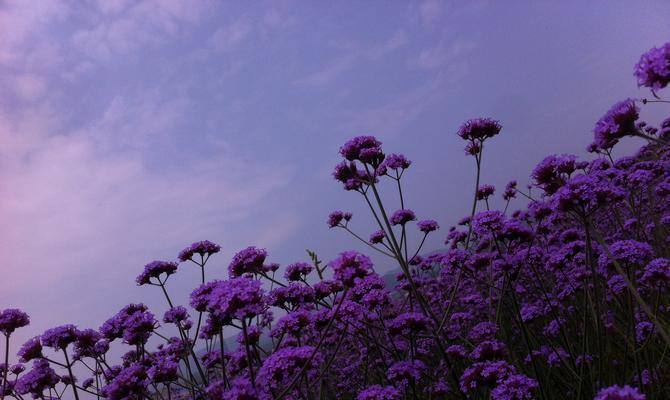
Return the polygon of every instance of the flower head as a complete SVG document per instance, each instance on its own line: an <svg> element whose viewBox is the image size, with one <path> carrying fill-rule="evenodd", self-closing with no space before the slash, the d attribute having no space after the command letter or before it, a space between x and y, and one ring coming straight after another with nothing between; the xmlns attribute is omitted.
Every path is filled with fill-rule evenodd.
<svg viewBox="0 0 670 400"><path fill-rule="evenodd" d="M627 99L613 105L601 119L596 124L594 131L594 143L598 149L608 149L612 147L623 137L629 135L633 135L637 130L635 123L639 117L639 110L633 99Z"/></svg>
<svg viewBox="0 0 670 400"><path fill-rule="evenodd" d="M250 246L235 254L228 268L230 277L238 277L249 273L253 274L263 271L263 264L267 256L266 250L257 248L254 246Z"/></svg>
<svg viewBox="0 0 670 400"><path fill-rule="evenodd" d="M30 323L29 315L18 309L4 309L0 314L0 332L7 336L11 335L16 329L26 326Z"/></svg>
<svg viewBox="0 0 670 400"><path fill-rule="evenodd" d="M642 55L639 61L635 66L634 73L638 80L638 86L644 86L656 91L665 87L670 83L670 41L658 48L654 47L646 53Z"/></svg>
<svg viewBox="0 0 670 400"><path fill-rule="evenodd" d="M75 342L77 339L77 335L78 331L74 325L69 324L49 329L42 334L41 339L43 345L54 349L55 350L63 350L71 343Z"/></svg>
<svg viewBox="0 0 670 400"><path fill-rule="evenodd" d="M348 212L336 211L334 211L329 215L328 220L328 224L330 228L333 228L340 225L340 224L343 220L347 222L351 220L352 216L352 213Z"/></svg>
<svg viewBox="0 0 670 400"><path fill-rule="evenodd" d="M390 221L391 225L403 225L410 221L417 219L413 211L408 209L400 209L391 214Z"/></svg>
<svg viewBox="0 0 670 400"><path fill-rule="evenodd" d="M179 253L178 257L180 261L184 262L192 259L195 254L199 254L203 257L218 253L221 249L220 246L207 240L196 242L187 247Z"/></svg>
<svg viewBox="0 0 670 400"><path fill-rule="evenodd" d="M470 141L483 141L498 134L502 128L499 122L490 118L477 118L475 119L471 119L465 122L459 129L458 134L462 139Z"/></svg>
<svg viewBox="0 0 670 400"><path fill-rule="evenodd" d="M423 220L418 222L417 221L417 225L419 229L419 230L427 234L436 230L440 228L437 222L433 220Z"/></svg>
<svg viewBox="0 0 670 400"><path fill-rule="evenodd" d="M366 256L355 251L347 251L340 253L339 257L329 263L329 264L334 270L334 278L349 287L353 286L356 280L365 277L373 272L372 265L373 267L372 261Z"/></svg>
<svg viewBox="0 0 670 400"><path fill-rule="evenodd" d="M136 279L137 284L140 285L151 284L151 278L154 278L161 283L160 276L165 273L165 280L169 276L173 274L177 271L178 264L175 262L157 261L153 261L145 266L144 270Z"/></svg>
<svg viewBox="0 0 670 400"><path fill-rule="evenodd" d="M384 155L381 149L381 145L382 143L372 136L359 136L351 139L344 144L340 149L340 153L346 160L353 161L357 160L369 164L377 164L383 160Z"/></svg>
<svg viewBox="0 0 670 400"><path fill-rule="evenodd" d="M593 400L645 400L646 398L638 389L626 385L622 387L620 386L615 385L608 387L601 390Z"/></svg>

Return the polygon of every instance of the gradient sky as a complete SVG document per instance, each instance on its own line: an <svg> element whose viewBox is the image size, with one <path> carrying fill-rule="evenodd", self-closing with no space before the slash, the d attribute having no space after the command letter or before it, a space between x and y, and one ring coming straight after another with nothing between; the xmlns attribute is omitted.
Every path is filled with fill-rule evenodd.
<svg viewBox="0 0 670 400"><path fill-rule="evenodd" d="M340 145L350 137L366 133L380 137L387 152L403 152L414 162L406 178L408 204L422 218L435 218L446 228L468 212L475 170L455 132L464 120L482 115L499 119L505 128L485 151L483 182L503 187L510 178L526 183L531 168L547 154L568 152L585 156L594 123L616 100L650 95L637 87L631 72L641 53L670 39L670 2L614 1L506 2L374 1L303 2L111 1L0 1L0 308L19 307L31 314L32 325L16 334L19 342L52 326L70 322L94 328L128 302L145 302L162 315L162 299L154 287L135 287L134 278L152 259L173 260L184 245L206 238L222 245L223 253L211 261L209 277L222 277L233 252L252 244L269 249L270 261L284 263L306 260L305 248L313 249L327 262L343 249L364 249L342 231L329 230L324 221L332 209L352 210L354 229L366 237L374 229L357 196L343 191L330 175ZM186 264L170 284L181 303L196 284L197 273ZM662 117L663 106L649 105L642 116L655 123ZM447 232L445 228L427 244L427 249L439 248ZM632 151L638 143L630 140L617 149L619 155Z"/></svg>

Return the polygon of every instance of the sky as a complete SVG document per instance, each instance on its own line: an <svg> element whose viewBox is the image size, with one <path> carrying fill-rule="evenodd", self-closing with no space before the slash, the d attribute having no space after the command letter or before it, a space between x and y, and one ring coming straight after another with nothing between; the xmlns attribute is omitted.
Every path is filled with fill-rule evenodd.
<svg viewBox="0 0 670 400"><path fill-rule="evenodd" d="M631 70L641 54L670 40L670 3L621 1L504 2L388 1L267 1L242 2L158 0L44 1L0 0L0 309L18 307L31 314L32 324L16 333L18 344L52 326L68 323L95 328L129 302L145 302L160 316L165 309L160 293L152 287L137 287L134 279L151 260L175 260L179 251L193 241L209 239L224 249L208 265L208 277L223 278L233 253L251 244L268 249L270 261L285 264L308 260L305 249L315 250L325 262L347 249L366 249L341 230L329 230L325 221L331 209L353 211L352 229L365 237L375 229L359 195L345 191L330 176L340 145L355 135L377 135L388 153L403 153L414 162L404 177L406 201L420 218L434 218L444 228L426 242L426 250L441 248L449 226L468 213L474 185L474 161L463 154L464 145L454 132L468 118L487 116L500 120L504 130L485 149L482 182L502 187L513 178L525 184L534 165L551 153L573 153L585 158L594 122L615 102L628 97L649 97L648 90L638 89ZM198 271L185 263L167 285L182 305L198 281ZM651 104L642 109L643 118L657 123L668 111ZM617 148L616 155L630 154L641 143L630 139ZM380 272L388 271L388 261L374 257ZM389 208L397 208L395 195L387 189Z"/></svg>

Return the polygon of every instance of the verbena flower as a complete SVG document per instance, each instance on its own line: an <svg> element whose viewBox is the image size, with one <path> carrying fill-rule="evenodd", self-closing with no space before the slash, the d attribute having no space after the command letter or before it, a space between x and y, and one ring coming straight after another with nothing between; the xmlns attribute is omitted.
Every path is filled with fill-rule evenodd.
<svg viewBox="0 0 670 400"><path fill-rule="evenodd" d="M631 387L627 385L623 386L614 385L603 389L599 391L594 400L645 400L646 396L644 395L636 388Z"/></svg>
<svg viewBox="0 0 670 400"><path fill-rule="evenodd" d="M313 266L307 263L301 262L297 262L299 263L294 263L287 266L284 276L288 281L298 281L306 278L308 274L312 272L314 268Z"/></svg>
<svg viewBox="0 0 670 400"><path fill-rule="evenodd" d="M389 219L391 225L404 225L408 222L417 219L413 211L408 209L399 209L394 212Z"/></svg>
<svg viewBox="0 0 670 400"><path fill-rule="evenodd" d="M635 134L637 130L635 123L639 117L639 110L633 99L627 99L613 105L601 119L596 124L594 130L594 143L598 149L607 149L612 148L622 137Z"/></svg>
<svg viewBox="0 0 670 400"><path fill-rule="evenodd" d="M267 256L266 250L257 248L254 246L250 246L235 254L228 268L229 274L231 278L238 277L247 274L261 273L263 270L263 264Z"/></svg>
<svg viewBox="0 0 670 400"><path fill-rule="evenodd" d="M328 220L328 224L330 228L333 228L340 225L343 220L347 222L351 220L352 216L351 212L333 211L329 216Z"/></svg>
<svg viewBox="0 0 670 400"><path fill-rule="evenodd" d="M32 394L34 398L42 397L43 392L48 389L53 388L57 385L60 380L60 378L53 369L49 367L49 362L43 359L39 359L34 361L31 369L20 377L16 382L15 387L16 392L20 394Z"/></svg>
<svg viewBox="0 0 670 400"><path fill-rule="evenodd" d="M18 309L6 309L0 312L0 331L6 336L10 335L17 329L29 325L30 321L28 314Z"/></svg>
<svg viewBox="0 0 670 400"><path fill-rule="evenodd" d="M395 388L391 386L371 385L359 393L356 399L359 400L401 400L401 393Z"/></svg>
<svg viewBox="0 0 670 400"><path fill-rule="evenodd" d="M22 362L26 363L34 359L41 358L43 357L42 352L42 346L39 335L30 339L23 344L17 354Z"/></svg>
<svg viewBox="0 0 670 400"><path fill-rule="evenodd" d="M423 220L417 222L417 226L421 232L428 233L432 232L440 228L437 222L433 220Z"/></svg>
<svg viewBox="0 0 670 400"><path fill-rule="evenodd" d="M165 274L165 279L176 272L178 267L178 264L174 262L158 261L153 261L145 266L143 271L136 279L137 284L140 285L150 284L152 278L153 278L160 282L160 275Z"/></svg>
<svg viewBox="0 0 670 400"><path fill-rule="evenodd" d="M243 277L239 277L228 280L215 281L203 284L191 294L191 305L198 310L205 310L212 314L221 321L229 321L235 319L239 320L252 317L261 314L265 308L264 297L264 292L261 287L261 282L250 278Z"/></svg>
<svg viewBox="0 0 670 400"><path fill-rule="evenodd" d="M327 264L334 270L334 278L340 281L346 286L350 287L354 285L356 280L364 277L373 272L373 265L371 260L366 256L355 251L347 251L340 253L339 257Z"/></svg>
<svg viewBox="0 0 670 400"><path fill-rule="evenodd" d="M472 141L483 141L499 134L502 127L499 122L490 118L478 118L474 119L471 119L465 122L458 130L458 134L462 139Z"/></svg>
<svg viewBox="0 0 670 400"><path fill-rule="evenodd" d="M45 330L41 337L41 341L43 345L59 351L65 349L69 344L73 343L77 340L78 332L74 325L69 324Z"/></svg>
<svg viewBox="0 0 670 400"><path fill-rule="evenodd" d="M220 246L207 240L195 242L181 251L178 256L179 260L183 262L190 260L192 260L194 255L198 254L203 257L209 256L217 253L221 250Z"/></svg>
<svg viewBox="0 0 670 400"><path fill-rule="evenodd" d="M635 66L634 73L638 81L638 86L643 86L648 87L655 91L659 90L667 86L670 81L670 42L668 42L658 48L654 47L646 53L642 55L639 61Z"/></svg>
<svg viewBox="0 0 670 400"><path fill-rule="evenodd" d="M313 346L303 346L301 347L289 347L278 350L267 358L258 372L258 383L274 391L281 390L288 385L291 380L296 374L302 370L304 375L308 380L315 379L319 372L319 366L322 365L323 357L316 350Z"/></svg>

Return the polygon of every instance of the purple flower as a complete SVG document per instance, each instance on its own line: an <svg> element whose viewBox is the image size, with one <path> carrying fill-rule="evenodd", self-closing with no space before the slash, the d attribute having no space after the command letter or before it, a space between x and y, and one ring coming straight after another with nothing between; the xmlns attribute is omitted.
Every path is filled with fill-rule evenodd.
<svg viewBox="0 0 670 400"><path fill-rule="evenodd" d="M642 55L639 61L635 66L634 74L637 78L639 87L643 86L651 88L653 92L666 87L670 81L670 41L658 48L654 47L646 53Z"/></svg>
<svg viewBox="0 0 670 400"><path fill-rule="evenodd" d="M346 159L350 161L358 160L364 163L376 164L382 161L384 156L381 147L382 143L372 136L359 136L351 139L344 144L340 149L340 154Z"/></svg>
<svg viewBox="0 0 670 400"><path fill-rule="evenodd" d="M31 338L23 344L17 354L19 357L21 362L27 362L39 358L43 358L42 351L42 345L38 336Z"/></svg>
<svg viewBox="0 0 670 400"><path fill-rule="evenodd" d="M121 310L113 317L109 319L101 326L100 331L105 338L112 340L119 338L123 338L126 343L133 345L144 344L148 340L156 326L157 322L152 314L145 305L141 304L129 304Z"/></svg>
<svg viewBox="0 0 670 400"><path fill-rule="evenodd" d="M386 375L388 380L396 386L396 387L403 388L411 384L417 384L421 378L421 374L426 368L425 364L418 360L412 360L410 361L399 361L390 366Z"/></svg>
<svg viewBox="0 0 670 400"><path fill-rule="evenodd" d="M472 141L483 141L498 134L502 128L499 122L490 118L478 118L474 119L471 119L465 122L459 129L458 134L462 139Z"/></svg>
<svg viewBox="0 0 670 400"><path fill-rule="evenodd" d="M260 314L264 311L265 307L263 292L260 281L244 277L240 277L227 280L221 280L205 283L191 293L191 304L197 311L206 310L222 321L229 321L233 319L242 319L252 317Z"/></svg>
<svg viewBox="0 0 670 400"><path fill-rule="evenodd" d="M97 331L93 329L86 329L82 330L77 330L77 338L74 344L74 348L73 357L76 361L84 357L94 357L98 354L95 350L95 346L98 341L102 339L102 335Z"/></svg>
<svg viewBox="0 0 670 400"><path fill-rule="evenodd" d="M359 400L401 400L401 393L395 388L391 386L372 385L361 391L358 395L356 399Z"/></svg>
<svg viewBox="0 0 670 400"><path fill-rule="evenodd" d="M489 185L485 184L480 186L477 191L477 200L485 200L489 197L494 194L495 190L495 188L493 185Z"/></svg>
<svg viewBox="0 0 670 400"><path fill-rule="evenodd" d="M368 182L369 180L366 172L358 169L354 162L350 162L342 161L341 163L337 164L332 174L335 179L343 184L346 191L361 189L364 182Z"/></svg>
<svg viewBox="0 0 670 400"><path fill-rule="evenodd" d="M222 248L220 246L211 242L207 240L196 242L181 251L178 256L179 260L183 262L187 261L192 259L195 254L198 254L203 257L208 257L219 252Z"/></svg>
<svg viewBox="0 0 670 400"><path fill-rule="evenodd" d="M400 154L389 154L386 158L383 164L386 168L396 170L402 170L407 169L411 165L411 161L407 159L404 155Z"/></svg>
<svg viewBox="0 0 670 400"><path fill-rule="evenodd" d="M344 286L352 287L357 279L363 278L373 272L373 265L371 260L366 256L355 251L347 251L340 253L339 257L329 263L329 264L334 270L334 278L344 284Z"/></svg>
<svg viewBox="0 0 670 400"><path fill-rule="evenodd" d="M644 272L640 280L643 283L650 286L656 286L667 285L670 281L670 262L665 258L656 258L646 265Z"/></svg>
<svg viewBox="0 0 670 400"><path fill-rule="evenodd" d="M414 312L410 312L401 314L392 320L388 322L387 328L390 334L395 335L401 334L406 336L423 332L427 330L430 325L430 320L422 314Z"/></svg>
<svg viewBox="0 0 670 400"><path fill-rule="evenodd" d="M16 329L27 326L30 322L29 316L24 312L18 309L4 309L0 314L0 331L6 336L10 336Z"/></svg>
<svg viewBox="0 0 670 400"><path fill-rule="evenodd" d="M516 190L517 182L513 180L509 182L506 186L505 190L503 193L503 199L505 200L509 200L515 197L516 197Z"/></svg>
<svg viewBox="0 0 670 400"><path fill-rule="evenodd" d="M433 220L423 220L417 222L417 227L418 225L419 230L427 234L436 230L440 228L437 222Z"/></svg>
<svg viewBox="0 0 670 400"><path fill-rule="evenodd" d="M235 254L228 268L230 277L232 278L241 276L245 274L253 274L263 272L263 264L267 256L267 253L265 249L259 249L253 246L250 246Z"/></svg>
<svg viewBox="0 0 670 400"><path fill-rule="evenodd" d="M477 343L485 340L489 340L493 339L498 331L498 325L492 322L484 321L474 326L469 332L468 336L473 342Z"/></svg>
<svg viewBox="0 0 670 400"><path fill-rule="evenodd" d="M172 382L177 380L178 376L179 366L177 362L169 357L159 357L148 370L147 374L153 383L157 383Z"/></svg>
<svg viewBox="0 0 670 400"><path fill-rule="evenodd" d="M175 262L158 261L154 261L144 266L144 271L135 279L138 285L152 284L151 278L155 278L159 283L164 283L170 275L174 274L177 270L178 264ZM159 275L166 274L164 279L162 282Z"/></svg>
<svg viewBox="0 0 670 400"><path fill-rule="evenodd" d="M55 387L60 380L60 378L50 366L48 361L41 359L34 361L31 370L21 376L16 382L15 389L18 394L32 394L35 399L41 397L44 390Z"/></svg>
<svg viewBox="0 0 670 400"><path fill-rule="evenodd" d="M533 393L538 387L537 381L524 375L511 375L506 378L491 391L491 400L532 400L536 398Z"/></svg>
<svg viewBox="0 0 670 400"><path fill-rule="evenodd" d="M63 350L70 344L76 341L78 332L74 325L69 324L49 329L42 334L41 339L43 345L54 349L55 350Z"/></svg>
<svg viewBox="0 0 670 400"><path fill-rule="evenodd" d="M351 212L333 211L329 216L328 220L328 224L330 228L333 228L339 225L344 220L347 222L351 220L352 216Z"/></svg>
<svg viewBox="0 0 670 400"><path fill-rule="evenodd" d="M547 194L554 194L559 188L563 186L569 177L576 169L576 157L573 155L563 154L561 155L551 155L543 159L533 170L532 175L537 185L541 187Z"/></svg>
<svg viewBox="0 0 670 400"><path fill-rule="evenodd" d="M613 105L601 119L596 124L594 131L594 144L600 149L608 149L614 146L618 141L622 137L635 134L637 130L635 123L639 116L639 110L632 99L627 99Z"/></svg>
<svg viewBox="0 0 670 400"><path fill-rule="evenodd" d="M189 316L188 312L186 308L182 306L175 306L166 311L162 320L166 323L173 323L178 324L188 320Z"/></svg>
<svg viewBox="0 0 670 400"><path fill-rule="evenodd" d="M645 400L646 398L638 389L626 385L622 387L620 386L615 385L602 389L596 396L593 400Z"/></svg>
<svg viewBox="0 0 670 400"><path fill-rule="evenodd" d="M17 375L21 374L25 369L25 365L23 364L16 364L12 366L11 366L9 370L10 373Z"/></svg>
<svg viewBox="0 0 670 400"><path fill-rule="evenodd" d="M288 281L298 281L306 278L309 273L313 271L314 267L307 263L301 262L291 264L287 266L284 276Z"/></svg>
<svg viewBox="0 0 670 400"><path fill-rule="evenodd" d="M308 382L317 377L319 372L319 367L323 361L322 357L313 346L305 346L301 347L289 347L278 350L267 358L259 370L257 379L260 384L265 386L271 390L280 390L287 386L294 376L302 370Z"/></svg>
<svg viewBox="0 0 670 400"><path fill-rule="evenodd" d="M383 243L382 242L383 240L386 236L384 231L383 230L379 230L372 233L369 238L370 243L375 244Z"/></svg>
<svg viewBox="0 0 670 400"><path fill-rule="evenodd" d="M140 398L144 396L146 392L146 388L150 382L148 377L146 368L140 364L132 364L126 368L122 369L117 376L112 379L108 384L101 389L101 394L110 400L123 400L133 398Z"/></svg>
<svg viewBox="0 0 670 400"><path fill-rule="evenodd" d="M408 209L400 209L391 214L390 221L391 225L403 225L410 221L417 219L413 211Z"/></svg>
<svg viewBox="0 0 670 400"><path fill-rule="evenodd" d="M312 303L315 299L315 293L314 289L307 285L295 283L291 283L284 287L277 287L270 292L268 301L273 306L285 308L295 308L305 304Z"/></svg>

